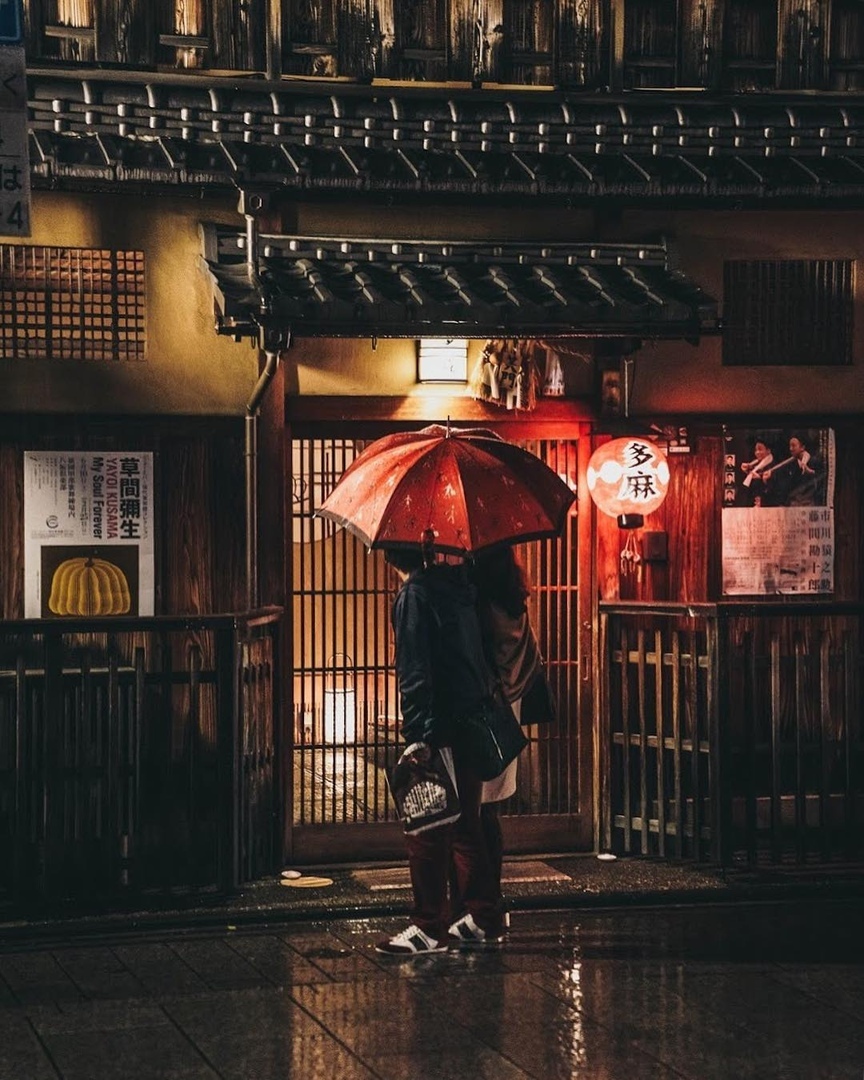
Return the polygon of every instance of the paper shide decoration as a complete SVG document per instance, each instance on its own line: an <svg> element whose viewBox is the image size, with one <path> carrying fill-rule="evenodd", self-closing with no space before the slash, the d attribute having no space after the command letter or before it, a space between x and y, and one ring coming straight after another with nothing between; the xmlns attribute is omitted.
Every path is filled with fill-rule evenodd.
<svg viewBox="0 0 864 1080"><path fill-rule="evenodd" d="M534 410L539 396L564 396L564 376L559 354L543 342L533 339L492 339L487 342L469 380L469 390L474 398L511 410Z"/></svg>

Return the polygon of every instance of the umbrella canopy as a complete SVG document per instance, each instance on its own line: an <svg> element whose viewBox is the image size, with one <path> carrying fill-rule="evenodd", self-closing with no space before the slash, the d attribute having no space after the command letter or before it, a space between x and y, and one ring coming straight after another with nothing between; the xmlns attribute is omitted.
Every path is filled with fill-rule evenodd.
<svg viewBox="0 0 864 1080"><path fill-rule="evenodd" d="M420 431L394 434L374 441L353 461L316 513L348 529L371 548L422 546L431 529L431 547L439 552L470 554L498 545L559 535L575 495L559 476L536 456L482 428L458 430L432 424Z"/></svg>

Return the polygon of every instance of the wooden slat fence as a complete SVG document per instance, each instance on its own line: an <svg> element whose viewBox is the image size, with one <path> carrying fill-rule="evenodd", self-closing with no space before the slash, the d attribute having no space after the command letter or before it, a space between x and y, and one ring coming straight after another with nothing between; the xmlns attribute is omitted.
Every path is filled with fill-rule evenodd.
<svg viewBox="0 0 864 1080"><path fill-rule="evenodd" d="M0 861L0 900L13 903L103 898L113 901L181 890L228 890L277 866L281 855L280 836L278 688L277 671L280 613L270 612L253 617L102 619L4 623L0 637L0 837L11 858Z"/></svg>
<svg viewBox="0 0 864 1080"><path fill-rule="evenodd" d="M603 676L601 719L601 848L618 853L666 857L734 866L825 864L864 859L864 721L861 708L861 604L657 605L631 603L601 605Z"/></svg>

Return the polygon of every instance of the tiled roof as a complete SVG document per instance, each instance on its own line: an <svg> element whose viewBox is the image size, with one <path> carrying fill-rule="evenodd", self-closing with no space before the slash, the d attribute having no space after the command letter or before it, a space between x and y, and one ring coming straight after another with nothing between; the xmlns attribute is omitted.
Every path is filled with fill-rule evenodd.
<svg viewBox="0 0 864 1080"><path fill-rule="evenodd" d="M28 73L34 182L92 181L208 187L265 184L292 190L524 195L562 197L641 196L852 199L864 193L864 103L859 98L751 95L716 100L694 92L631 92L618 100L606 95L571 96L549 91L451 91L442 89L298 83L92 71L87 74L41 71Z"/></svg>
<svg viewBox="0 0 864 1080"><path fill-rule="evenodd" d="M289 328L295 335L319 337L382 337L461 336L474 337L592 336L695 337L718 330L717 303L668 263L668 253L662 245L441 243L261 235L258 239L258 264L252 273L247 265L245 233L219 226L205 226L205 261L211 275L224 333L256 335L258 327Z"/></svg>

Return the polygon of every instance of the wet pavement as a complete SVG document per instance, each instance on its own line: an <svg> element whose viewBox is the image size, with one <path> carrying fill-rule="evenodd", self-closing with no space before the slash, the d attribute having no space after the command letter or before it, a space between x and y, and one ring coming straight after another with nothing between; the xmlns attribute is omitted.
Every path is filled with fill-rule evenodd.
<svg viewBox="0 0 864 1080"><path fill-rule="evenodd" d="M76 941L48 941L42 936L0 939L0 1080L286 1080L374 1080L564 1080L721 1080L860 1080L864 1074L864 943L861 898L787 898L589 909L513 910L510 938L503 946L402 960L375 953L375 941L405 925L404 916L392 914L208 926L102 929Z"/></svg>
<svg viewBox="0 0 864 1080"><path fill-rule="evenodd" d="M246 926L277 921L404 915L410 910L411 896L406 862L394 865L296 866L290 868L300 881L285 880L278 874L245 884L234 893L221 895L208 891L122 898L114 897L102 904L95 901L56 904L51 908L0 906L0 940L27 939L63 940L128 929ZM864 909L864 866L845 864L727 869L647 858L629 857L606 861L591 854L569 855L509 856L504 863L503 892L507 906L514 911L561 908L576 910L622 907L774 900L859 898Z"/></svg>

